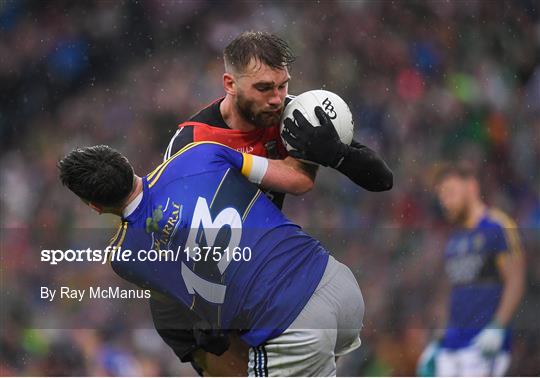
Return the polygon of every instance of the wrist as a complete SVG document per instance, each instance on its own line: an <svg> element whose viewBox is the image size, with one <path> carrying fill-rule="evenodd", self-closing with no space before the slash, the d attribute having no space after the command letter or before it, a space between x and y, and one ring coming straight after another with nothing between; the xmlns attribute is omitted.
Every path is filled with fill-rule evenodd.
<svg viewBox="0 0 540 378"><path fill-rule="evenodd" d="M493 318L490 322L486 327L486 328L499 329L504 329L505 327L500 321L495 318Z"/></svg>
<svg viewBox="0 0 540 378"><path fill-rule="evenodd" d="M335 158L333 160L332 164L330 164L331 167L335 169L339 169L345 159L348 155L350 151L350 146L340 141L338 141L338 146Z"/></svg>

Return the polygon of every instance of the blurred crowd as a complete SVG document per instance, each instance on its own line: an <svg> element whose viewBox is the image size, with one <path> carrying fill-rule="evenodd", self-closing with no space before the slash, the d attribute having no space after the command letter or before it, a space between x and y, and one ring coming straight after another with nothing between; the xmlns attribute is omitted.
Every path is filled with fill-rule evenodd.
<svg viewBox="0 0 540 378"><path fill-rule="evenodd" d="M417 358L444 310L442 251L449 229L430 190L429 179L434 164L443 160L468 160L478 167L486 201L513 215L520 229L528 259L528 291L515 321L516 331L511 375L538 375L540 371L540 331L536 317L540 310L540 83L540 10L536 1L417 1L261 2L149 1L47 2L24 0L0 2L0 64L1 222L0 375L193 375L190 365L179 363L153 330L148 308L142 301L134 303L87 302L77 306L68 301L47 305L39 296L39 285L69 282L74 285L121 284L106 266L45 267L38 259L41 248L67 248L105 241L112 235L113 218L90 213L57 179L56 160L76 146L108 144L122 151L142 175L160 163L169 139L178 124L222 94L221 76L223 72L222 48L245 29L274 32L287 40L297 55L289 90L292 95L320 87L340 94L350 105L356 123L355 138L379 152L395 172L394 189L387 193L367 193L330 169L320 170L315 189L305 196L285 199L284 213L315 236L356 273L367 305L361 348L340 363L339 375L413 375Z"/></svg>

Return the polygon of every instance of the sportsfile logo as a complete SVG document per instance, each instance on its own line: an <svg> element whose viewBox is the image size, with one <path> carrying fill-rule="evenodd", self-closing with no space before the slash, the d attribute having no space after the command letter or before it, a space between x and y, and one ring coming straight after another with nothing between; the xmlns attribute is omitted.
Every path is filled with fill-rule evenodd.
<svg viewBox="0 0 540 378"><path fill-rule="evenodd" d="M181 259L182 247L175 251L171 250L154 250L154 249L134 251L120 247L114 247L108 246L105 250L88 248L86 249L69 249L65 250L55 249L47 249L41 250L41 262L45 262L51 265L55 265L66 262L70 263L77 262L97 262L103 264L110 262L146 261L150 262L161 261L177 261Z"/></svg>

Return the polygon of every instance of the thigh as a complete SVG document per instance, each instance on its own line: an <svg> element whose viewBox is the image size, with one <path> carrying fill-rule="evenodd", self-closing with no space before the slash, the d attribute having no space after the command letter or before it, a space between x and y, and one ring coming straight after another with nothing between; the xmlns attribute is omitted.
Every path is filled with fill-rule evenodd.
<svg viewBox="0 0 540 378"><path fill-rule="evenodd" d="M363 297L357 281L351 270L345 265L336 261L337 265L337 272L336 277L327 288L328 294L332 296L337 302L335 305L339 310L337 314L337 335L335 351L336 356L342 356L356 349L361 345L360 336L360 331L362 327L365 308Z"/></svg>
<svg viewBox="0 0 540 378"><path fill-rule="evenodd" d="M335 300L327 290L328 285L335 279L335 260L329 262L321 281L306 305L291 325L279 336L269 340L263 345L254 348L250 348L248 370L250 376L335 376L336 372L335 356L334 352L337 335L337 315L339 311Z"/></svg>

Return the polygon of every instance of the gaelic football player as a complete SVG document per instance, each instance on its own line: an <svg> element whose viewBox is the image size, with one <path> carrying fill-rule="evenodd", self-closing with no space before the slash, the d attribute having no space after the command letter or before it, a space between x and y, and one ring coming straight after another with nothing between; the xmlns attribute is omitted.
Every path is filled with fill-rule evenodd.
<svg viewBox="0 0 540 378"><path fill-rule="evenodd" d="M436 178L436 190L438 198L447 218L456 228L448 241L444 252L445 268L451 287L447 324L441 339L430 344L421 357L418 371L423 375L448 376L503 376L508 368L510 361L511 336L510 323L523 295L525 273L523 252L515 223L505 214L499 210L488 206L482 201L479 183L474 172L470 167L460 164L443 167Z"/></svg>
<svg viewBox="0 0 540 378"><path fill-rule="evenodd" d="M336 356L348 353L360 346L359 334L364 311L364 304L358 284L350 269L333 258L318 241L303 232L301 228L289 221L258 187L299 194L305 191L305 182L312 178L284 161L268 159L238 152L223 145L202 142L188 145L145 177L137 177L125 156L106 146L96 146L73 150L58 163L61 181L91 207L102 213L113 213L123 218L120 229L111 242L115 254L110 263L118 275L142 288L153 290L157 295L180 303L198 318L197 328L213 330L226 334L232 330L249 348L249 362L247 373L251 376L332 376L336 374ZM132 253L139 250L172 251L174 258L161 261L147 261L139 259Z"/></svg>

